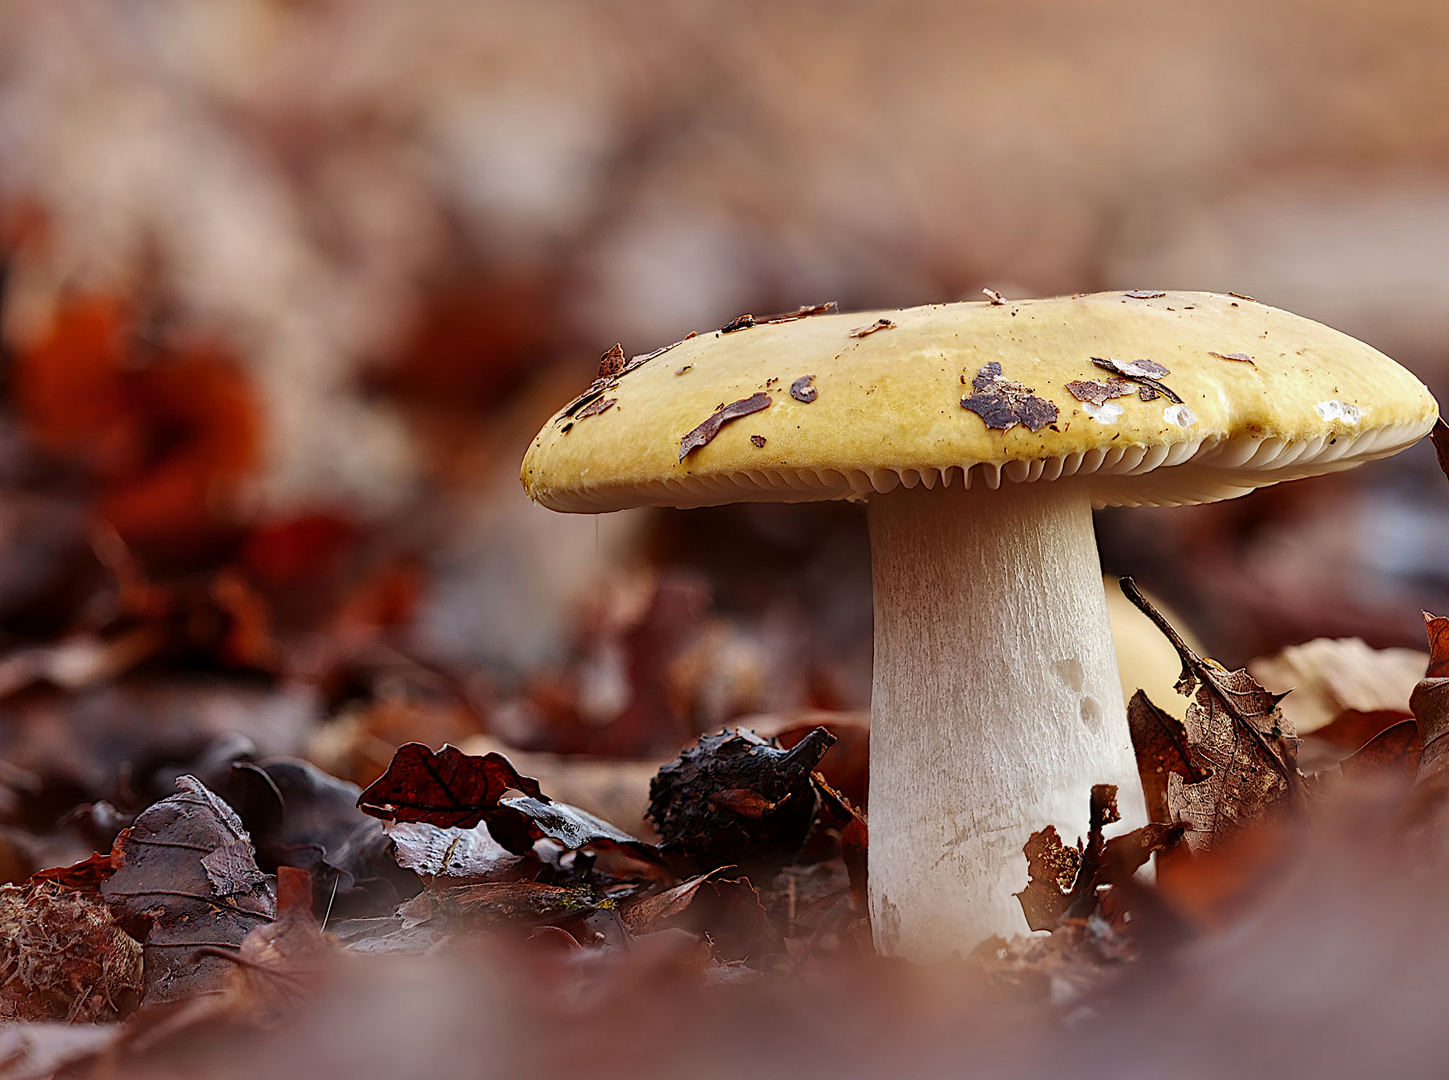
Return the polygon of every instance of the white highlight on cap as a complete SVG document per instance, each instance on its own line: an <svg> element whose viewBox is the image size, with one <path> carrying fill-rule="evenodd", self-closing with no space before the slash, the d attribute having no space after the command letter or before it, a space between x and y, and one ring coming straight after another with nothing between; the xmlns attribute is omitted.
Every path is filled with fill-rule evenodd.
<svg viewBox="0 0 1449 1080"><path fill-rule="evenodd" d="M1099 406L1086 401L1083 405L1084 411L1095 420L1104 424L1113 424L1123 413L1123 407L1115 402L1108 401Z"/></svg>
<svg viewBox="0 0 1449 1080"><path fill-rule="evenodd" d="M1316 413L1325 421L1339 420L1349 424L1357 424L1362 418L1363 410L1355 405L1347 404L1335 399L1330 399L1319 402L1315 407Z"/></svg>
<svg viewBox="0 0 1449 1080"><path fill-rule="evenodd" d="M1163 417L1166 422L1181 427L1185 427L1197 422L1197 417L1194 411L1185 405L1175 404L1164 408Z"/></svg>

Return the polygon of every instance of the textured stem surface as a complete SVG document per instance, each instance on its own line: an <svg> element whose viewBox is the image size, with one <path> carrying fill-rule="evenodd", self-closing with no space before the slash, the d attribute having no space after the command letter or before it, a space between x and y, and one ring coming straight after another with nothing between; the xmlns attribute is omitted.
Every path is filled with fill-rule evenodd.
<svg viewBox="0 0 1449 1080"><path fill-rule="evenodd" d="M872 497L869 506L874 585L875 637L869 817L870 904L875 941L881 952L926 961L967 953L986 936L1028 931L1015 894L1028 882L1022 847L1030 833L1052 823L1069 845L1086 832L1091 785L1117 783L1124 828L1146 821L1122 698L1086 488L1064 481L927 491L921 488Z"/></svg>

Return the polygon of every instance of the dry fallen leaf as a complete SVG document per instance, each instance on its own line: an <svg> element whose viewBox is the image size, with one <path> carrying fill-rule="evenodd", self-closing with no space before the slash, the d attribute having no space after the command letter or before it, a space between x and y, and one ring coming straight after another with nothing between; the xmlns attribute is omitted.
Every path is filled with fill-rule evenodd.
<svg viewBox="0 0 1449 1080"><path fill-rule="evenodd" d="M723 405L681 439L679 457L680 461L713 440L724 424L768 408L772 402L770 395L762 391L747 398Z"/></svg>

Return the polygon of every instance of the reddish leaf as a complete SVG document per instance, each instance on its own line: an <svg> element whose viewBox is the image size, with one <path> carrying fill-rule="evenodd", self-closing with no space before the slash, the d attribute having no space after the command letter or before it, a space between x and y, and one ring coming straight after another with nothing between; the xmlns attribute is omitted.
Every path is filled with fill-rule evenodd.
<svg viewBox="0 0 1449 1080"><path fill-rule="evenodd" d="M730 867L723 867L689 879L663 892L637 901L622 909L620 913L625 925L634 933L645 933L653 929L656 924L681 913L688 909L702 884Z"/></svg>
<svg viewBox="0 0 1449 1080"><path fill-rule="evenodd" d="M492 753L479 757L465 754L448 744L436 753L421 743L407 743L398 749L385 773L362 793L357 802L363 812L388 821L423 822L445 828L472 828L494 811L506 791L515 789L547 802L536 781L518 773L504 755Z"/></svg>
<svg viewBox="0 0 1449 1080"><path fill-rule="evenodd" d="M679 457L680 461L713 440L724 424L768 408L773 403L770 395L762 391L751 396L722 406L681 439Z"/></svg>
<svg viewBox="0 0 1449 1080"><path fill-rule="evenodd" d="M1346 777L1357 780L1381 777L1402 782L1405 787L1412 783L1418 772L1423 751L1423 743L1417 723L1413 718L1384 729L1341 763L1342 774Z"/></svg>
<svg viewBox="0 0 1449 1080"><path fill-rule="evenodd" d="M111 852L101 853L97 852L88 858L69 866L44 869L32 875L31 881L49 881L68 889L99 893L101 884L114 873Z"/></svg>
<svg viewBox="0 0 1449 1080"><path fill-rule="evenodd" d="M1049 825L1031 835L1023 848L1028 864L1029 881L1026 887L1016 895L1030 928L1034 930L1054 930L1059 923L1070 901L1070 892L1081 863L1081 853L1063 844L1055 826Z"/></svg>

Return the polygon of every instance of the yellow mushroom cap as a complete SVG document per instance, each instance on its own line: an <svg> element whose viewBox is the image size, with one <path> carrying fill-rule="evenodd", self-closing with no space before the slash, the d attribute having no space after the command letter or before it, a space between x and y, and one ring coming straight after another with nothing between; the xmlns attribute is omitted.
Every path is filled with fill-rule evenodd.
<svg viewBox="0 0 1449 1080"><path fill-rule="evenodd" d="M1000 303L954 303L883 312L816 315L697 335L602 379L543 426L524 459L521 477L529 496L555 511L602 512L643 505L693 507L748 501L804 501L858 497L908 487L1086 478L1096 505L1167 505L1216 501L1281 481L1345 469L1401 450L1426 434L1439 414L1433 397L1413 375L1372 347L1318 323L1242 297L1193 292L1114 293ZM721 422L708 442L685 438L725 405L744 415ZM1011 403L1034 399L1009 428ZM1122 379L1093 360L1147 377ZM1107 384L1116 397L1102 398L1083 383Z"/></svg>

